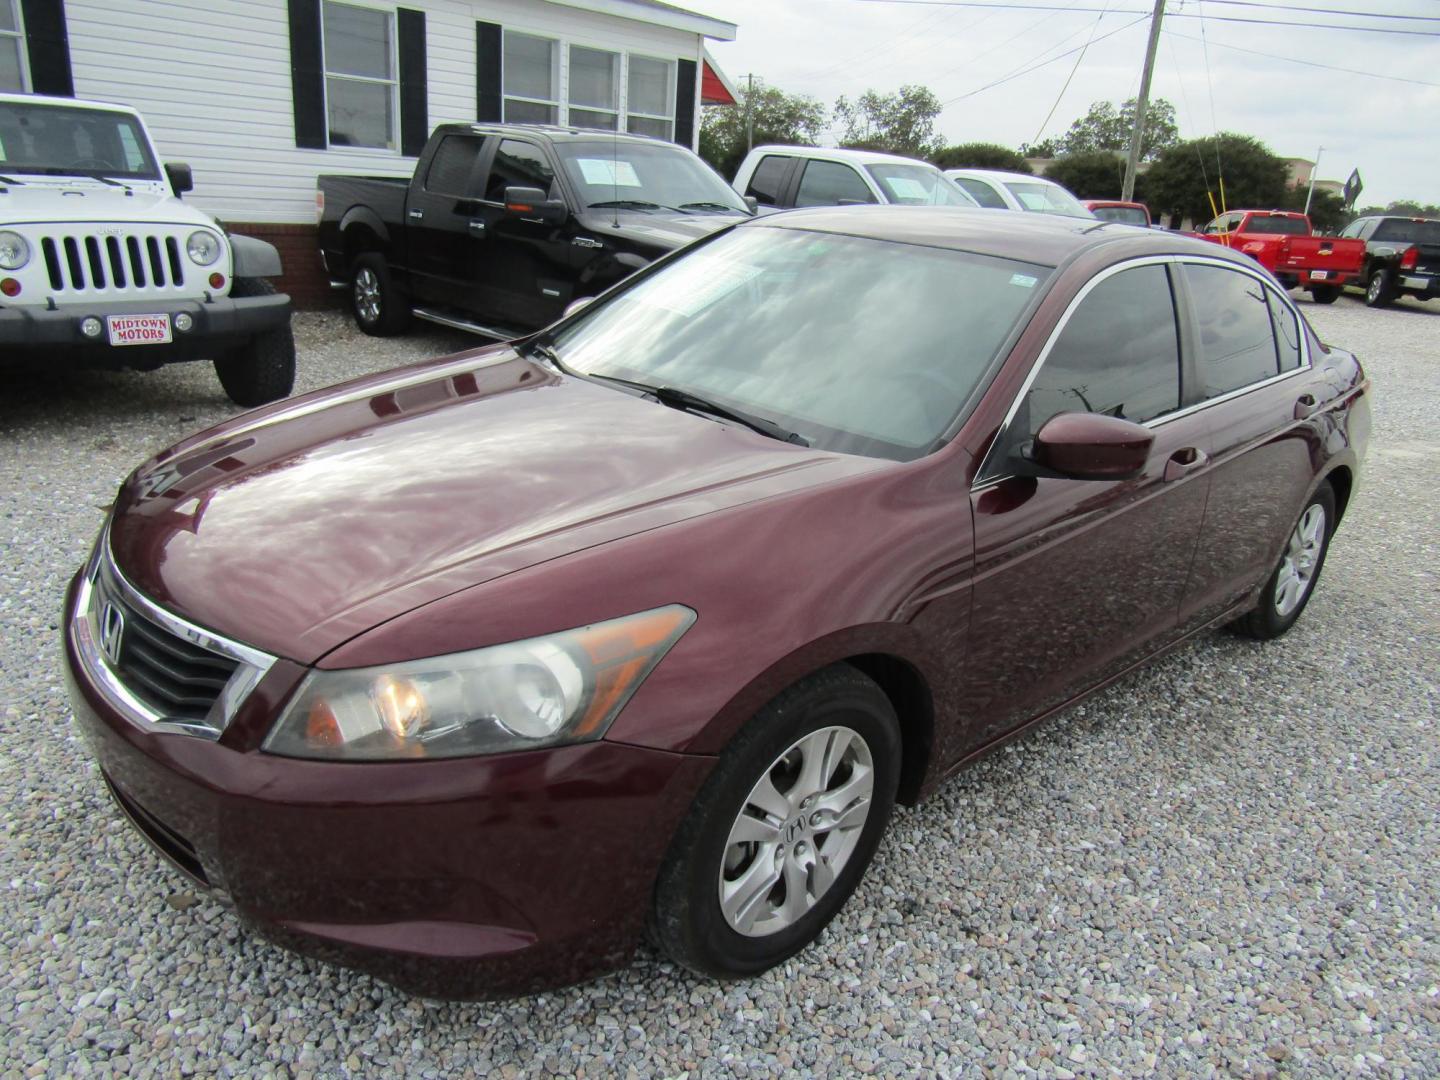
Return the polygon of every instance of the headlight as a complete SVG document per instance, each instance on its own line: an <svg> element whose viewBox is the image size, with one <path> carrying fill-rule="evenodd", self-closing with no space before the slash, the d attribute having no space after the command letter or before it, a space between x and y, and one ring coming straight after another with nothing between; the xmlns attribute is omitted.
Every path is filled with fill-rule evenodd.
<svg viewBox="0 0 1440 1080"><path fill-rule="evenodd" d="M599 739L647 675L696 619L694 611L679 605L670 606L552 635L455 654L370 668L311 672L262 745L267 753L297 757L353 761L417 759L487 754Z"/></svg>
<svg viewBox="0 0 1440 1080"><path fill-rule="evenodd" d="M0 235L0 269L9 270L18 270L27 264L30 258L30 249L26 240L16 232L4 231Z"/></svg>
<svg viewBox="0 0 1440 1080"><path fill-rule="evenodd" d="M221 246L214 234L201 230L191 234L187 241L186 249L189 257L196 264L202 266L208 266L214 263L220 256Z"/></svg>

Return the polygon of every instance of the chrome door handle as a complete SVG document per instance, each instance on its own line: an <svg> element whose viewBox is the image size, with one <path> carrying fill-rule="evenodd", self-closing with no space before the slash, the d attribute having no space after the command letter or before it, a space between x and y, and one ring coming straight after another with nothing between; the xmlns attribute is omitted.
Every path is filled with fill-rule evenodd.
<svg viewBox="0 0 1440 1080"><path fill-rule="evenodd" d="M1163 478L1165 482L1172 482L1180 479L1208 463L1209 457L1204 451L1194 448L1184 448L1171 454L1165 465Z"/></svg>
<svg viewBox="0 0 1440 1080"><path fill-rule="evenodd" d="M1304 419L1316 412L1319 407L1317 400L1313 394L1305 393L1298 398L1295 404L1293 413L1294 419L1299 420Z"/></svg>
<svg viewBox="0 0 1440 1080"><path fill-rule="evenodd" d="M420 220L425 216L423 210L417 209L409 209L408 215L411 219Z"/></svg>
<svg viewBox="0 0 1440 1080"><path fill-rule="evenodd" d="M473 234L479 236L483 236L486 231L486 222L482 219L471 219L468 224L469 231Z"/></svg>

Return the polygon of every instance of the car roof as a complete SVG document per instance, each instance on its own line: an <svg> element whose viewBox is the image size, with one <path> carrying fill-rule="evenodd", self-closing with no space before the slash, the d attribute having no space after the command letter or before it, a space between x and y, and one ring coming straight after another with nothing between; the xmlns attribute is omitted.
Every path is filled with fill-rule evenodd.
<svg viewBox="0 0 1440 1080"><path fill-rule="evenodd" d="M861 149L822 147L776 144L766 144L753 148L751 156L762 154L781 154L825 160L843 161L861 165L872 164L899 163L934 168L931 164L920 159L882 152Z"/></svg>
<svg viewBox="0 0 1440 1080"><path fill-rule="evenodd" d="M861 207L827 207L788 211L749 220L737 228L770 227L833 233L886 241L972 252L1049 266L1058 265L1086 249L1117 241L1127 241L1127 252L1132 255L1191 254L1223 258L1242 263L1249 261L1218 245L1169 231L1145 230L1118 223L1045 214L1018 214L1009 210L919 206L869 205Z"/></svg>
<svg viewBox="0 0 1440 1080"><path fill-rule="evenodd" d="M82 108L121 113L134 116L138 114L138 110L130 106L109 102L58 96L51 96L21 93L0 93L0 103L15 104L61 106L71 108Z"/></svg>
<svg viewBox="0 0 1440 1080"><path fill-rule="evenodd" d="M1126 208L1149 209L1146 205L1137 201L1133 201L1106 199L1087 199L1080 202L1089 209L1102 208Z"/></svg>
<svg viewBox="0 0 1440 1080"><path fill-rule="evenodd" d="M1037 181L1056 186L1061 186L1055 181L1039 175L1000 170L961 168L943 169L947 176L961 175L967 178L1002 180L1009 181L1026 181L1033 182Z"/></svg>
<svg viewBox="0 0 1440 1080"><path fill-rule="evenodd" d="M558 142L603 138L608 141L613 140L620 144L662 144L687 149L679 144L641 134L617 132L605 129L570 126L492 122L474 123L452 123L440 125L437 129L449 132L485 134L531 134Z"/></svg>

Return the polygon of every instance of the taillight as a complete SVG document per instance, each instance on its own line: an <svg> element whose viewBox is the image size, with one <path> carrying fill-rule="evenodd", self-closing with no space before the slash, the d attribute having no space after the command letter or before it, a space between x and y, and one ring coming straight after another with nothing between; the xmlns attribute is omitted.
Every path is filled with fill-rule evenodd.
<svg viewBox="0 0 1440 1080"><path fill-rule="evenodd" d="M1419 253L1418 247L1412 245L1403 253L1399 264L1401 269L1412 270L1417 266Z"/></svg>
<svg viewBox="0 0 1440 1080"><path fill-rule="evenodd" d="M316 216L317 224L323 220L325 204L325 196L323 190L317 189L315 197Z"/></svg>

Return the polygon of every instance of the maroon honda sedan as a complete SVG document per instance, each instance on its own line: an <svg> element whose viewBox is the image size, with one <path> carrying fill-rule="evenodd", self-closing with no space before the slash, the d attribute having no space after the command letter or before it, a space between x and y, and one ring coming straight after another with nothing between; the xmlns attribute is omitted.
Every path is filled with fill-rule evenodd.
<svg viewBox="0 0 1440 1080"><path fill-rule="evenodd" d="M352 382L240 416L161 453L129 477L68 600L65 642L75 712L121 812L186 876L229 896L242 916L276 940L431 995L479 997L575 980L623 962L646 928L680 964L718 977L758 973L803 949L838 911L869 864L896 801L914 804L966 763L1188 636L1223 623L1260 639L1281 636L1304 610L1352 493L1370 425L1367 382L1354 355L1321 343L1278 285L1250 260L1183 236L1039 215L901 207L807 211L747 221L651 266L539 335Z"/></svg>

